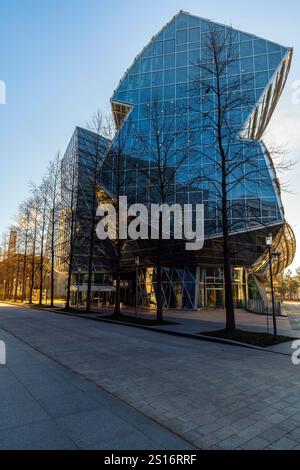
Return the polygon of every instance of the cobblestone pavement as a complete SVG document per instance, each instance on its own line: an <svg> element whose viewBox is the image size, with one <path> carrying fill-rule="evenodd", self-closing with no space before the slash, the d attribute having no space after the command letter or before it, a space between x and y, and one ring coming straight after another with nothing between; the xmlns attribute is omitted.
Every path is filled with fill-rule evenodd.
<svg viewBox="0 0 300 470"><path fill-rule="evenodd" d="M131 327L94 322L87 319L64 316L53 313L1 305L0 310L0 339L3 330L20 338L47 356L101 385L105 389L201 449L300 449L300 367L293 366L290 356L233 346L224 345L186 338L169 336L159 333L136 329ZM93 391L88 396L93 399Z"/></svg>

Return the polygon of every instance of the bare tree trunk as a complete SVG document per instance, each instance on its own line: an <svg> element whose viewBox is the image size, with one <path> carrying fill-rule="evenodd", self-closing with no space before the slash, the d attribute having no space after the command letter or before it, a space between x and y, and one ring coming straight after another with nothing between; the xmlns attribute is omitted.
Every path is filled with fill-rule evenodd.
<svg viewBox="0 0 300 470"><path fill-rule="evenodd" d="M121 292L120 288L121 272L121 244L119 238L117 241L117 255L116 276L116 283L115 302L114 315L118 316L119 315L121 314Z"/></svg>
<svg viewBox="0 0 300 470"><path fill-rule="evenodd" d="M67 293L66 304L65 308L68 309L70 308L70 297L72 273L73 265L73 246L74 232L73 234L74 228L74 220L75 218L73 209L72 208L71 223L70 243L69 256L69 267L68 272L67 289Z"/></svg>
<svg viewBox="0 0 300 470"><path fill-rule="evenodd" d="M156 291L157 311L157 321L162 321L163 319L163 306L162 283L162 263L161 259L162 249L162 214L160 211L159 216L159 238L157 241L157 258L156 271L157 269L156 278Z"/></svg>
<svg viewBox="0 0 300 470"><path fill-rule="evenodd" d="M55 253L55 224L54 220L55 216L55 210L53 206L52 213L52 221L51 240L51 282L50 301L50 307L54 307L54 273Z"/></svg>
<svg viewBox="0 0 300 470"><path fill-rule="evenodd" d="M29 300L29 304L32 304L33 292L34 287L35 269L35 256L36 244L37 226L35 222L34 234L33 245L32 254L32 258L31 277L30 289Z"/></svg>
<svg viewBox="0 0 300 470"><path fill-rule="evenodd" d="M233 291L232 284L232 272L230 260L229 247L229 240L227 224L227 208L224 215L224 210L223 213L223 262L224 276L225 298L226 320L226 328L228 331L232 331L236 329L235 317L234 310Z"/></svg>
<svg viewBox="0 0 300 470"><path fill-rule="evenodd" d="M89 250L88 273L87 296L86 307L86 311L91 312L92 301L91 297L92 291L93 264L94 249L95 237L95 225L96 203L96 181L94 181L93 190L92 210L91 217L91 224L90 239Z"/></svg>
<svg viewBox="0 0 300 470"><path fill-rule="evenodd" d="M41 242L40 263L40 276L39 297L39 305L43 305L43 283L44 263L44 246L45 226L46 207L46 203L44 200L43 213L42 227L41 238Z"/></svg>
<svg viewBox="0 0 300 470"><path fill-rule="evenodd" d="M14 297L14 301L17 302L18 294L19 275L20 273L20 255L21 254L17 253L17 268L16 279L15 290Z"/></svg>
<svg viewBox="0 0 300 470"><path fill-rule="evenodd" d="M228 190L228 180L226 164L227 162L226 153L223 146L222 127L222 117L223 111L221 102L222 96L222 91L220 87L220 77L217 73L217 89L218 111L218 122L217 126L218 140L218 145L221 158L221 162L222 182L221 186L222 200L222 206L221 210L222 214L222 224L223 246L223 262L225 299L226 321L226 329L233 332L236 328L234 306L232 280L232 270L230 258L229 247L228 206L227 192Z"/></svg>
<svg viewBox="0 0 300 470"><path fill-rule="evenodd" d="M59 185L61 182L61 166L60 153L58 152L55 159L49 163L48 170L46 181L46 186L48 187L49 195L49 205L50 217L49 222L51 225L51 237L50 248L51 252L50 259L50 277L51 281L50 294L50 306L54 308L54 304L55 268L55 262L56 246L55 241L56 229L58 210L61 205L61 199L59 196Z"/></svg>
<svg viewBox="0 0 300 470"><path fill-rule="evenodd" d="M28 237L28 231L26 231L25 240L25 245L23 261L23 265L22 282L22 292L21 301L23 304L25 297L26 299L26 280L27 280L26 276L27 258Z"/></svg>

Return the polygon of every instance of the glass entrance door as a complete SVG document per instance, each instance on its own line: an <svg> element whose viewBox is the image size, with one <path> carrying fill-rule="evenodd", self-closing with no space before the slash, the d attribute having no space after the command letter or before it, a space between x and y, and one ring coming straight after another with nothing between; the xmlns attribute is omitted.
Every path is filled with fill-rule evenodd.
<svg viewBox="0 0 300 470"><path fill-rule="evenodd" d="M206 290L206 307L209 308L223 308L224 304L223 299L223 289L217 288L213 288L207 287Z"/></svg>

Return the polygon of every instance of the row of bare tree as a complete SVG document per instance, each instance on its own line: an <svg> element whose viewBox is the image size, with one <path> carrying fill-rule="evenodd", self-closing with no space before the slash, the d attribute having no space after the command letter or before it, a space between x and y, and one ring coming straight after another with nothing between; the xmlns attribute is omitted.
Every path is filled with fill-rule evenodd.
<svg viewBox="0 0 300 470"><path fill-rule="evenodd" d="M50 286L50 293L51 305L54 306L54 285L55 239L57 216L60 209L60 158L58 154L55 159L49 163L46 175L39 186L31 183L30 194L29 198L20 205L14 224L2 238L2 247L0 271L1 295L2 299L10 299L33 302L34 292L38 293L38 303L43 304L43 292ZM15 233L15 239L11 239Z"/></svg>

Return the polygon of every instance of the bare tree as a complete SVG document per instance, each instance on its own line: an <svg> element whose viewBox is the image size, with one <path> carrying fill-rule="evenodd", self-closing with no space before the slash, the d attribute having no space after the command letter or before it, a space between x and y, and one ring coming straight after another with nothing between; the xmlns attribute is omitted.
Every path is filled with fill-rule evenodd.
<svg viewBox="0 0 300 470"><path fill-rule="evenodd" d="M21 242L19 234L19 230L16 230L16 248L15 257L14 255L15 260L14 264L15 266L15 270L14 283L15 281L14 288L14 301L17 302L18 298L19 289L20 277L22 260L24 262L22 259L21 252L20 247L21 249Z"/></svg>
<svg viewBox="0 0 300 470"><path fill-rule="evenodd" d="M196 152L196 134L190 133L186 117L187 109L184 105L175 110L175 101L164 108L161 103L155 99L149 104L144 106L144 117L148 125L145 130L141 130L137 131L136 140L136 151L138 158L139 172L146 177L148 192L147 196L148 202L161 205L175 201L175 186L176 176L181 167L188 161L189 156L192 152ZM162 268L162 256L164 243L162 229L162 211L159 211L158 236L156 242L156 288L157 320L162 322L163 318ZM175 112L182 117L176 120ZM146 166L145 161L149 163Z"/></svg>
<svg viewBox="0 0 300 470"><path fill-rule="evenodd" d="M45 257L45 249L47 226L48 220L47 216L48 198L48 188L47 181L44 179L39 187L34 187L34 194L37 202L38 218L38 231L39 255L39 305L43 305L43 294L44 282Z"/></svg>
<svg viewBox="0 0 300 470"><path fill-rule="evenodd" d="M202 59L193 63L194 72L191 98L191 111L196 117L190 125L201 134L204 143L200 150L202 159L208 164L202 165L200 174L195 178L194 184L202 182L206 189L206 210L213 214L211 218L216 218L222 236L226 318L226 330L234 330L236 327L234 309L234 302L232 282L232 264L230 250L230 235L232 231L241 229L258 223L262 224L258 208L236 197L235 193L244 183L250 182L254 192L259 190L259 181L256 176L262 173L262 161L265 166L266 150L261 142L249 139L241 141L243 115L247 115L254 109L256 102L254 91L254 77L250 74L233 74L228 79L228 71L233 69L239 65L238 43L235 32L230 28L223 29L212 26L210 31L206 34L207 38ZM282 156L282 149L273 149L272 154Z"/></svg>
<svg viewBox="0 0 300 470"><path fill-rule="evenodd" d="M6 300L8 297L8 290L10 274L10 267L8 251L9 236L8 232L4 232L2 235L1 246L1 266L0 273L1 291L1 296L2 300Z"/></svg>
<svg viewBox="0 0 300 470"><path fill-rule="evenodd" d="M131 119L127 119L123 124L116 134L112 144L109 148L104 162L101 169L101 185L103 190L102 195L106 203L108 199L114 205L116 212L115 239L111 242L114 250L116 263L115 268L115 278L116 284L114 312L115 317L121 315L121 284L122 264L123 248L126 241L121 237L120 228L120 198L125 195L126 188L131 182L135 180L136 164L135 158L128 154L127 146L132 129ZM111 188L109 194L107 194L107 188ZM111 126L112 131L111 136L114 132L114 127Z"/></svg>
<svg viewBox="0 0 300 470"><path fill-rule="evenodd" d="M61 206L59 218L60 220L60 231L59 238L57 242L58 247L60 262L62 265L67 267L67 282L66 303L65 307L68 311L70 307L72 274L74 262L74 238L76 227L76 212L77 190L78 168L78 155L75 143L72 141L72 146L68 155L64 157L61 163Z"/></svg>
<svg viewBox="0 0 300 470"><path fill-rule="evenodd" d="M30 206L27 200L20 205L18 214L17 219L18 232L19 236L21 249L20 252L23 253L22 258L23 258L22 267L22 279L21 286L22 284L21 303L26 299L26 293L28 269L28 245L29 241L30 219Z"/></svg>
<svg viewBox="0 0 300 470"><path fill-rule="evenodd" d="M60 153L58 152L54 160L49 162L48 168L44 184L47 192L47 197L48 209L47 207L49 230L49 236L50 240L48 245L50 253L50 277L51 281L50 302L50 306L54 307L55 267L55 261L56 255L58 223L61 206L61 194L60 190L61 184L61 164Z"/></svg>
<svg viewBox="0 0 300 470"><path fill-rule="evenodd" d="M38 230L39 218L39 201L37 195L33 195L29 201L30 219L29 241L30 251L30 264L29 287L29 304L33 304L33 292L35 284L36 278L37 245Z"/></svg>
<svg viewBox="0 0 300 470"><path fill-rule="evenodd" d="M97 201L97 190L99 186L102 165L104 157L110 143L107 137L111 138L111 128L109 120L98 110L94 115L91 121L88 125L89 130L93 133L92 143L86 149L81 151L81 164L86 177L84 181L88 187L82 188L82 191L85 196L84 214L82 216L85 222L85 226L82 234L88 244L88 271L87 288L86 311L90 313L92 304L92 284L94 271L93 266L94 257L99 255L100 246L96 246L96 230L97 220L96 215L98 202ZM85 236L86 232L86 227L88 232L87 236Z"/></svg>

